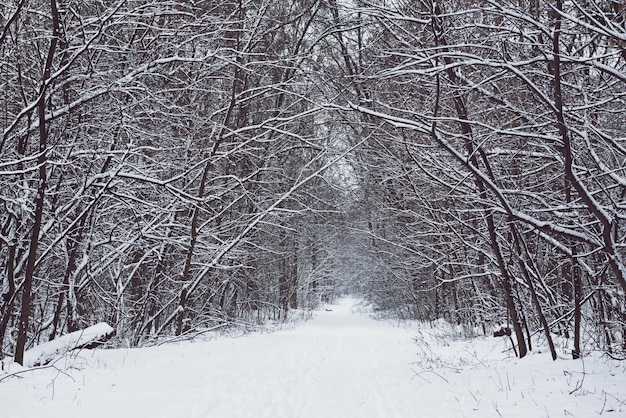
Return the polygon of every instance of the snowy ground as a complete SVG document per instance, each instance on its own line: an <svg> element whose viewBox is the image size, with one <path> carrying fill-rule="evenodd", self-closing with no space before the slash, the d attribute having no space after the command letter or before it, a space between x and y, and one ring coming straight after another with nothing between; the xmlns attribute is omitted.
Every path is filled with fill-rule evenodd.
<svg viewBox="0 0 626 418"><path fill-rule="evenodd" d="M626 416L626 364L603 359L578 361L560 359L553 363L548 354L533 354L522 360L513 359L504 339L482 338L465 341L451 338L442 331L425 325L400 325L374 320L365 314L353 312L354 299L344 299L330 311L318 311L314 318L291 329L268 333L256 333L237 338L225 337L203 342L170 344L158 347L126 350L86 350L56 362L54 366L9 377L0 371L0 418L143 417L319 417L559 417Z"/></svg>

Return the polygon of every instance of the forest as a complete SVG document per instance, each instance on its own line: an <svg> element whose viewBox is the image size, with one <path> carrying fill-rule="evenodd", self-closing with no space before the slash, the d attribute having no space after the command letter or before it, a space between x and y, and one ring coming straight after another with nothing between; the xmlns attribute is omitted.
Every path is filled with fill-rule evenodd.
<svg viewBox="0 0 626 418"><path fill-rule="evenodd" d="M554 335L573 339L572 358L584 355L583 344L618 358L626 356L626 5L614 0L124 0L0 0L0 359L11 355L21 364L25 349L102 321L115 327L117 347L134 347L227 324L257 324L285 318L290 310L311 308L342 293L359 294L387 316L428 321L444 319L465 329L468 335L489 334L501 323L509 330L519 358L533 350L531 336L543 335L555 360Z"/></svg>

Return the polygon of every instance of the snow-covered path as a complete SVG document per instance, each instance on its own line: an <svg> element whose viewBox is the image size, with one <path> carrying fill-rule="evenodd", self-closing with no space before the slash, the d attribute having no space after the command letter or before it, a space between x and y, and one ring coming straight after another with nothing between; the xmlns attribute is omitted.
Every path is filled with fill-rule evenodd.
<svg viewBox="0 0 626 418"><path fill-rule="evenodd" d="M352 312L353 300L346 299L328 311L318 311L315 318L292 329L263 334L253 334L237 338L223 338L207 342L187 343L135 350L101 350L80 353L85 363L74 361L78 368L69 370L68 375L50 369L44 379L27 379L0 385L0 416L20 418L35 417L270 417L395 417L412 416L423 407L424 401L411 383L413 375L409 364L416 356L411 332Z"/></svg>
<svg viewBox="0 0 626 418"><path fill-rule="evenodd" d="M84 351L58 362L57 367L38 370L0 381L0 418L7 418L110 418L177 417L218 418L239 417L306 418L482 417L624 416L626 390L625 367L620 363L566 361L552 362L547 354L538 354L519 360L507 354L506 341L488 337L467 341L441 336L441 329L424 325L398 326L351 311L356 300L344 299L330 311L318 311L312 319L293 328L270 333L256 333L236 338L225 337L203 342L171 344L153 348Z"/></svg>
<svg viewBox="0 0 626 418"><path fill-rule="evenodd" d="M410 416L420 404L410 384L412 374L409 364L415 355L410 332L350 312L351 300L346 300L331 311L318 313L317 317L294 330L263 336L251 336L247 342L231 341L232 347L228 351L232 358L213 358L205 363L206 372L218 383L213 387L214 393L203 393L204 403L197 406L201 416L213 416L209 413L217 404L220 411L231 412L232 416L281 417L362 417ZM406 403L407 396L415 398L412 406ZM233 359L242 359L233 366Z"/></svg>

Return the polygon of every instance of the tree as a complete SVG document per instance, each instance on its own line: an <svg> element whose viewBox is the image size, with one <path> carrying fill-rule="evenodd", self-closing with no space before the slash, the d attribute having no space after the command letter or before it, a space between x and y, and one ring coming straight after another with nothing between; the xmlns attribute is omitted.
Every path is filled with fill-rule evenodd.
<svg viewBox="0 0 626 418"><path fill-rule="evenodd" d="M581 3L552 5L529 1L506 6L494 1L477 8L463 2L445 6L415 2L410 8L377 5L353 10L367 26L358 29L377 41L360 49L359 56L368 70L353 80L367 96L356 96L341 109L358 111L365 120L385 122L389 127L378 131L399 142L422 147L435 142L465 174L447 185L448 193L461 189L466 193L452 203L459 211L481 210L486 229L478 228L474 222L470 231L458 230L464 249L477 248L476 241L468 238L479 231L482 262L473 262L475 270L494 273L489 264L496 266L507 308L512 320L521 356L525 352L524 334L528 319L522 314L523 297L531 298L535 313L548 341L552 338L546 307L559 319L560 307L551 308L556 299L573 302L575 344L574 357L579 353L583 273L595 278L609 267L617 284L622 288L619 224L618 196L612 193L621 180L608 172L621 170L619 164L609 169L598 156L600 142L620 150L615 131L606 131L611 122L604 104L619 101L612 91L591 87L590 68L597 68L612 84L621 78L621 51L610 39L622 31L615 25L614 8L595 7L603 16L602 22L591 15ZM411 193L396 182L406 162L389 175L389 190L400 197L392 209L400 214ZM557 260L569 271L563 279L554 276L554 263L541 258L545 250L558 254ZM441 171L428 174L430 181L446 185L443 163ZM590 48L575 48L589 28L592 32ZM430 163L431 153L414 154L417 167ZM432 211L425 206L418 213L427 219L438 219L440 210ZM464 276L465 269L447 268L451 280ZM580 254L597 251L605 254L604 262ZM574 131L580 139L576 147L570 138ZM382 238L393 243L403 240L397 236ZM408 183L420 184L419 178L414 174ZM601 121L591 114L608 115ZM457 287L451 287L453 301ZM421 239L424 247L433 244ZM462 28L452 32L447 27Z"/></svg>

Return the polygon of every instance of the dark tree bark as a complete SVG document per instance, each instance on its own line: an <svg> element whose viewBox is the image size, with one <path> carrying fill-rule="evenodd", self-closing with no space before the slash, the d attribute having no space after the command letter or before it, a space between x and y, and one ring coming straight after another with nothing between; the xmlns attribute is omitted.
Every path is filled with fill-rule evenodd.
<svg viewBox="0 0 626 418"><path fill-rule="evenodd" d="M31 310L31 297L33 280L36 268L37 252L46 196L47 178L47 147L48 135L46 119L47 89L52 70L53 61L60 33L60 18L56 0L51 0L50 7L52 22L52 33L39 93L39 100L37 105L39 126L38 169L38 185L35 200L35 215L31 233L30 246L25 271L20 319L16 346L15 361L23 365L23 356L27 341Z"/></svg>

